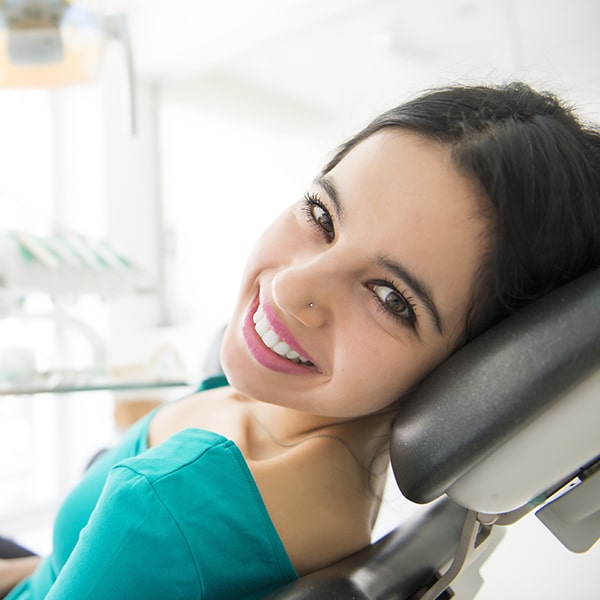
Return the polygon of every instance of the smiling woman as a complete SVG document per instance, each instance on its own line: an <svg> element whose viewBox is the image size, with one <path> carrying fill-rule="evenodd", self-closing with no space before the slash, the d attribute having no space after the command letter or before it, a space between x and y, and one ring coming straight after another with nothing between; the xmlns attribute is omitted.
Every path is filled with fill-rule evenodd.
<svg viewBox="0 0 600 600"><path fill-rule="evenodd" d="M517 84L500 87L456 87L429 93L383 114L340 148L299 201L283 212L256 242L243 275L238 299L223 341L221 359L226 376L205 381L197 393L154 411L131 428L119 446L102 457L67 499L56 520L54 554L9 594L10 600L46 598L260 598L302 574L316 570L368 545L387 470L386 446L398 402L435 367L480 331L562 284L600 266L600 134L584 126L552 96ZM13 585L17 564L7 559L2 563L0 587Z"/></svg>

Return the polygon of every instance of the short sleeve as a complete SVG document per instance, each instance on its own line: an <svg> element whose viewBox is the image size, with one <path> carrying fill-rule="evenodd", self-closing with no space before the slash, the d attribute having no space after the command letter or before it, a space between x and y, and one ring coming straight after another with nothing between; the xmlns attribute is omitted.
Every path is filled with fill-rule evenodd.
<svg viewBox="0 0 600 600"><path fill-rule="evenodd" d="M172 517L145 477L120 464L111 471L102 494L88 524L82 531L78 542L47 596L47 600L94 600L143 598L147 600L170 598L203 598L194 561L187 545ZM168 578L164 577L165 561L169 561Z"/></svg>

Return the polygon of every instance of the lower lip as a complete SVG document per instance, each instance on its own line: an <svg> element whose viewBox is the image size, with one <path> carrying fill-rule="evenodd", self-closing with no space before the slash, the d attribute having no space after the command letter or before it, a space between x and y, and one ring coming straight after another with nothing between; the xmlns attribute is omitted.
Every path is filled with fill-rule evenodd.
<svg viewBox="0 0 600 600"><path fill-rule="evenodd" d="M309 374L313 374L317 372L314 367L306 366L294 363L287 359L277 354L265 346L254 327L253 317L258 307L258 299L256 299L247 314L243 324L243 334L245 342L251 354L258 363L267 368L273 371L291 375L300 374L304 375Z"/></svg>

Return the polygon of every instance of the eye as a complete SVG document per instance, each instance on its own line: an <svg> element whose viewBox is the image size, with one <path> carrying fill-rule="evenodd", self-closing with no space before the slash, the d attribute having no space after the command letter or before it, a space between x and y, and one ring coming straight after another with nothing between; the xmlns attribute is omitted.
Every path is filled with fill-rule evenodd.
<svg viewBox="0 0 600 600"><path fill-rule="evenodd" d="M313 225L325 238L330 243L335 237L335 230L332 218L329 211L316 194L312 193L307 193L304 198L304 211L308 218L309 223Z"/></svg>
<svg viewBox="0 0 600 600"><path fill-rule="evenodd" d="M410 297L405 294L398 291L394 285L388 282L372 282L367 285L375 295L382 308L392 316L406 323L407 322L414 326L416 322L416 315L415 308Z"/></svg>
<svg viewBox="0 0 600 600"><path fill-rule="evenodd" d="M404 297L394 289L387 285L377 284L373 284L372 289L385 307L395 313L400 314L406 311L408 307L408 304Z"/></svg>

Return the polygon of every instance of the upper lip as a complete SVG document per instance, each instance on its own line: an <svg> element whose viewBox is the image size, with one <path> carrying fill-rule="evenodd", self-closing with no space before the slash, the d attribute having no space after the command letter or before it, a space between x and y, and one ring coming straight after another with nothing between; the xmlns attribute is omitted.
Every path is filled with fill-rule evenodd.
<svg viewBox="0 0 600 600"><path fill-rule="evenodd" d="M278 317L274 308L264 296L261 293L259 299L259 304L272 330L276 333L279 338L290 346L290 348L308 360L316 366L315 362L311 356L307 353L289 330Z"/></svg>

